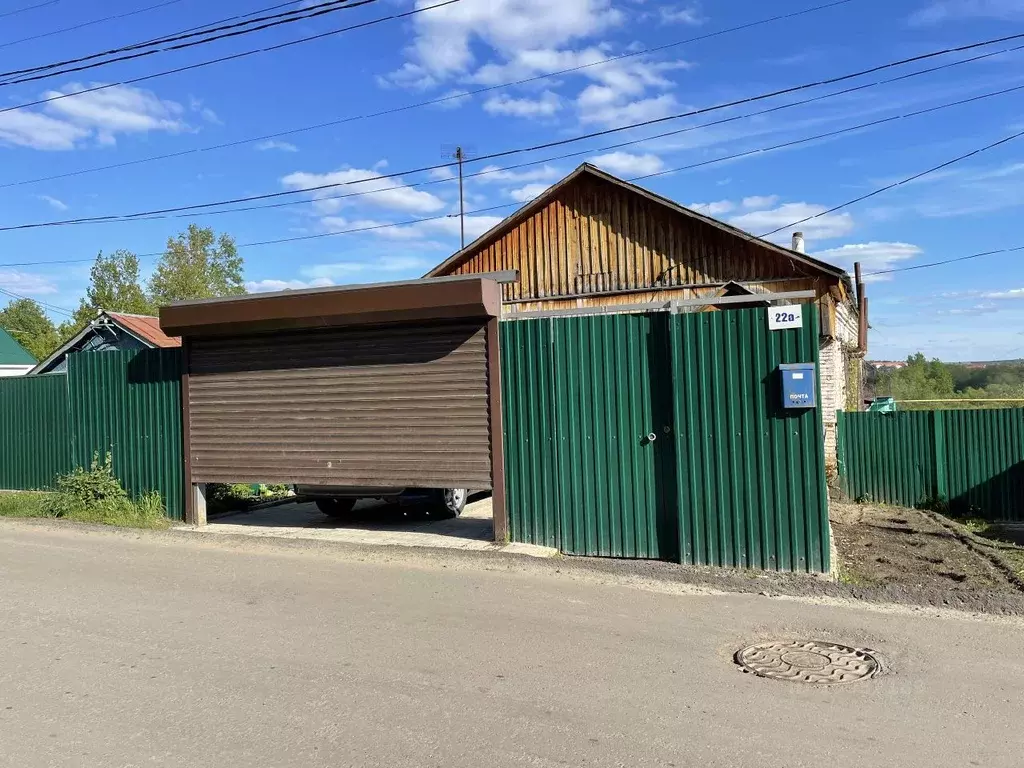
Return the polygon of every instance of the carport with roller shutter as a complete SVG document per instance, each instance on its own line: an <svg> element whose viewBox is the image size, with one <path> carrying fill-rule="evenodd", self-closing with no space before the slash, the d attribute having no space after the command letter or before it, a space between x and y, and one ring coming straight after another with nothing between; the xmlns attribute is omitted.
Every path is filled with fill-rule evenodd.
<svg viewBox="0 0 1024 768"><path fill-rule="evenodd" d="M438 279L337 289L320 289L174 304L161 310L161 327L184 338L185 367L182 389L186 447L187 519L197 525L205 522L203 484L227 482L271 482L337 486L493 489L495 539L505 538L497 320L500 309L499 285L492 277L476 275L469 279Z"/></svg>

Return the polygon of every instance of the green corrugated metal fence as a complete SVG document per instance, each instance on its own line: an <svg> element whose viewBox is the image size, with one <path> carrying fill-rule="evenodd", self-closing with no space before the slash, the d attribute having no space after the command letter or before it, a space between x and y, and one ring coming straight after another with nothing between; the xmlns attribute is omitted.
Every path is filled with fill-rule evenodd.
<svg viewBox="0 0 1024 768"><path fill-rule="evenodd" d="M750 309L688 315L630 314L510 321L501 326L507 494L512 539L551 546L572 554L665 559L689 563L820 572L829 568L827 508L820 411L783 411L777 370L780 363L817 362L817 321L813 307L807 307L804 330L767 331L767 310Z"/></svg>
<svg viewBox="0 0 1024 768"><path fill-rule="evenodd" d="M783 409L779 366L786 363L819 362L816 308L806 306L803 330L768 331L767 310L753 309L679 315L671 317L675 425L681 550L683 563L795 571L823 572L829 570L829 537L821 409Z"/></svg>
<svg viewBox="0 0 1024 768"><path fill-rule="evenodd" d="M179 349L154 349L150 350L83 353L69 355L68 373L72 435L72 455L75 466L88 467L94 455L111 451L115 473L130 494L137 495L156 490L161 494L169 517L181 520L184 509L182 431L180 392L182 357Z"/></svg>
<svg viewBox="0 0 1024 768"><path fill-rule="evenodd" d="M17 490L35 490L49 488L57 476L72 469L67 401L68 381L62 374L28 377L0 378L0 489Z"/></svg>
<svg viewBox="0 0 1024 768"><path fill-rule="evenodd" d="M952 513L1008 521L1024 521L1024 409L906 411L891 413L841 413L838 422L839 471L842 488L849 497L907 506L914 506L941 500L947 502Z"/></svg>
<svg viewBox="0 0 1024 768"><path fill-rule="evenodd" d="M0 379L0 488L7 490L32 490L52 487L57 476L77 466L88 468L95 454L112 453L114 471L129 494L136 495L159 490L169 517L181 520L184 506L181 407L180 400L181 354L178 349L76 353L69 356L68 373Z"/></svg>

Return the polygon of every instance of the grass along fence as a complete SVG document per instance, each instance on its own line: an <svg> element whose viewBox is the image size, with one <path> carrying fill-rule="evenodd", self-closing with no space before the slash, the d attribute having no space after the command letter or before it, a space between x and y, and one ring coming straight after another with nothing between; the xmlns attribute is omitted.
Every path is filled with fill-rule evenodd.
<svg viewBox="0 0 1024 768"><path fill-rule="evenodd" d="M978 517L996 521L1024 521L1024 408L1008 409L917 411L904 411L893 413L839 413L838 452L840 479L843 492L851 498L908 506L946 505L952 515Z"/></svg>

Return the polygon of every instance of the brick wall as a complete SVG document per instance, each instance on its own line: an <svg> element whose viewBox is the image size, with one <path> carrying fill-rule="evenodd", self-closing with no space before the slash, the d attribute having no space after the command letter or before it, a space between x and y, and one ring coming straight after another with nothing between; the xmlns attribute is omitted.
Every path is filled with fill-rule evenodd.
<svg viewBox="0 0 1024 768"><path fill-rule="evenodd" d="M859 361L853 357L857 347L858 335L858 317L850 305L841 302L836 308L836 338L823 341L820 346L820 374L822 393L821 405L824 430L826 468L834 471L837 463L836 452L836 436L837 412L846 409L851 395L856 399L858 393L849 391L849 383L858 381L858 377L850 375L857 372Z"/></svg>

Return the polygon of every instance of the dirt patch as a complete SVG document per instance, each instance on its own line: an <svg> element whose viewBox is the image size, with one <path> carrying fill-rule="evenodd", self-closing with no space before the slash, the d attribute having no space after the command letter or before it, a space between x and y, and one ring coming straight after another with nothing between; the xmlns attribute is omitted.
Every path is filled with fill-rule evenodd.
<svg viewBox="0 0 1024 768"><path fill-rule="evenodd" d="M838 555L840 580L856 591L891 594L898 602L912 602L1002 613L1020 613L1024 602L1024 595L1001 568L983 552L971 545L953 523L947 523L919 510L832 502L830 515Z"/></svg>

